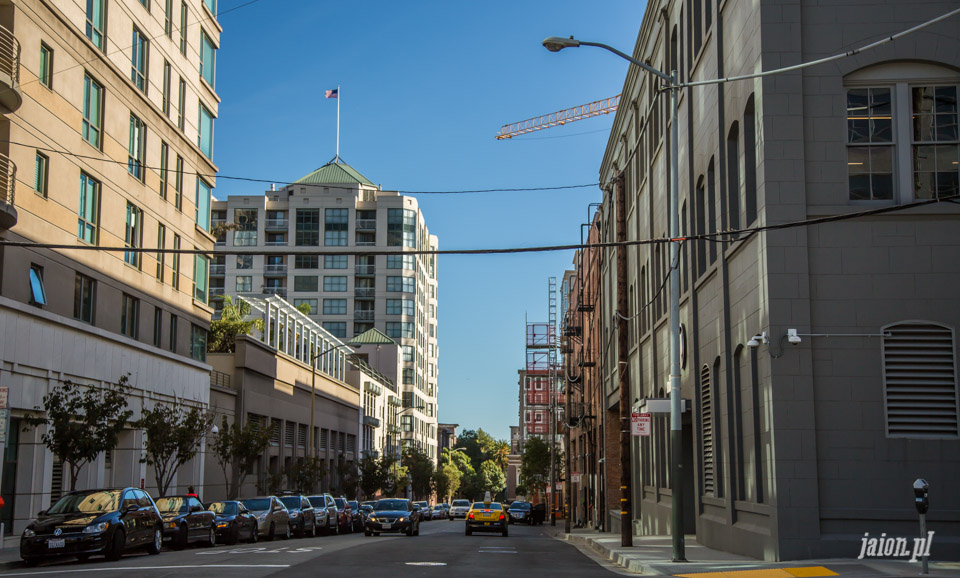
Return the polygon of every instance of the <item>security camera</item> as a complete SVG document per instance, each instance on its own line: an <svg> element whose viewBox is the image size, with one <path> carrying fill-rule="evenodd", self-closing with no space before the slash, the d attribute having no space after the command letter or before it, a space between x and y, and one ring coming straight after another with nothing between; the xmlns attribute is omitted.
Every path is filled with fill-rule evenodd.
<svg viewBox="0 0 960 578"><path fill-rule="evenodd" d="M763 344L767 344L768 340L766 332L754 335L747 343L748 348L756 348Z"/></svg>
<svg viewBox="0 0 960 578"><path fill-rule="evenodd" d="M797 329L787 329L787 338L789 343L795 346L801 343L802 341L801 337L798 334Z"/></svg>

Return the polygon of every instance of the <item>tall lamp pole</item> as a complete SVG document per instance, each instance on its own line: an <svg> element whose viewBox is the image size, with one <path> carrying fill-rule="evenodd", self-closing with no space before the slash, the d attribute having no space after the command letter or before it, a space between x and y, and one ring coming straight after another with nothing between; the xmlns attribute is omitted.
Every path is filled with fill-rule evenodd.
<svg viewBox="0 0 960 578"><path fill-rule="evenodd" d="M680 381L680 332L679 303L680 285L678 261L679 251L679 199L678 176L678 78L676 69L669 75L606 44L576 40L572 38L549 37L541 43L551 52L582 46L594 46L610 51L664 81L671 94L672 122L670 156L670 177L671 183L669 212L670 216L670 255L671 259L670 282L670 372L671 434L670 438L672 459L671 477L672 487L672 558L674 562L685 561L682 504L682 435ZM633 523L631 519L621 519L623 547L632 545L632 528L626 528ZM622 484L621 502L626 506L622 509L626 518L630 516L629 484ZM625 266L625 260L618 259L618 269ZM630 424L622 423L621 428L626 429ZM622 180L617 185L618 189L622 188ZM622 316L626 311L617 311ZM625 409L621 406L621 415ZM618 198L622 200L618 190Z"/></svg>

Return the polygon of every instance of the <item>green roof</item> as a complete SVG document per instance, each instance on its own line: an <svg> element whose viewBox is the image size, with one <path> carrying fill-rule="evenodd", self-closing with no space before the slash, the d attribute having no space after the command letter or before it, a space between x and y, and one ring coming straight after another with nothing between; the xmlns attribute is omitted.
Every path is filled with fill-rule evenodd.
<svg viewBox="0 0 960 578"><path fill-rule="evenodd" d="M317 169L305 176L297 180L294 184L362 184L375 187L376 185L369 180L352 167L344 163L331 162Z"/></svg>
<svg viewBox="0 0 960 578"><path fill-rule="evenodd" d="M371 328L371 329L355 337L346 343L350 346L377 345L395 344L399 345L397 342L382 332L375 328Z"/></svg>

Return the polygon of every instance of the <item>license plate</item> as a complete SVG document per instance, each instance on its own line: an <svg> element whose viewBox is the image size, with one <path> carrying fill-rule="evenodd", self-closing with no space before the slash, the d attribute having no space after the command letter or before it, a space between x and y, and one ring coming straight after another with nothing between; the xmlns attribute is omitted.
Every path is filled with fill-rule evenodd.
<svg viewBox="0 0 960 578"><path fill-rule="evenodd" d="M386 523L384 524L382 524L382 528L385 529L391 529L392 525L393 524Z"/></svg>
<svg viewBox="0 0 960 578"><path fill-rule="evenodd" d="M48 539L47 545L49 549L61 548L65 547L65 539L60 538L58 539Z"/></svg>
<svg viewBox="0 0 960 578"><path fill-rule="evenodd" d="M490 526L491 523L489 522L484 522L484 526Z"/></svg>

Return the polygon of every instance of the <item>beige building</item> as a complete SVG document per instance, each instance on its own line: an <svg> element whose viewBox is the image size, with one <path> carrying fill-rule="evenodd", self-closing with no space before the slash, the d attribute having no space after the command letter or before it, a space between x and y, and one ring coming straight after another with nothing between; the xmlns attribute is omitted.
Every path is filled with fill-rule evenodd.
<svg viewBox="0 0 960 578"><path fill-rule="evenodd" d="M23 412L33 409L50 389L66 379L93 384L115 381L126 372L137 390L129 403L137 418L141 406L175 399L204 405L209 401L209 367L205 363L206 336L212 310L207 304L208 257L135 251L141 247L213 251L214 239L209 232L209 203L217 169L212 160L213 126L219 100L215 90L215 61L221 28L215 17L215 0L158 1L92 0L82 3L59 0L21 0L0 6L0 86L0 135L0 236L7 241L66 245L77 249L53 249L0 246L0 385L9 387L11 415L2 490L7 505L0 512L9 533L14 535L67 486L60 466L38 443L39 431L21 432ZM152 485L151 472L140 463L141 433L130 430L121 438L120 446L83 470L80 486ZM176 487L201 481L203 455L182 469ZM132 248L108 252L97 247Z"/></svg>
<svg viewBox="0 0 960 578"><path fill-rule="evenodd" d="M375 327L402 345L403 362L396 382L406 411L399 415L402 443L420 448L432 458L437 459L437 399L438 377L437 297L437 258L432 255L404 254L409 251L438 249L438 238L430 235L416 199L381 189L349 165L333 161L287 186L256 195L235 195L212 204L213 223L231 225L218 239L217 248L224 252L216 256L211 268L211 291L213 295L280 295L295 306L309 304L312 318L333 335L346 340Z"/></svg>

